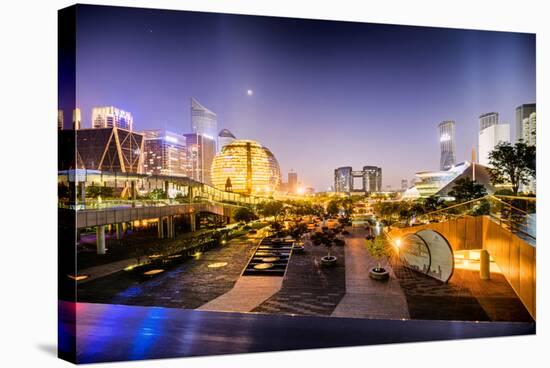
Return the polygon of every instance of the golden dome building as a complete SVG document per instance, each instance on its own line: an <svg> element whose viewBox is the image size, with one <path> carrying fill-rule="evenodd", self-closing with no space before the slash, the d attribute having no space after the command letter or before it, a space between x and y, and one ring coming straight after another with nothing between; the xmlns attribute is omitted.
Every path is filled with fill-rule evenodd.
<svg viewBox="0 0 550 368"><path fill-rule="evenodd" d="M278 187L280 183L280 170L279 165L275 157L269 149L261 146L258 142L250 140L235 140L225 146L215 157L212 163L211 170L212 180L213 186L219 189L248 194L266 194L274 192Z"/></svg>

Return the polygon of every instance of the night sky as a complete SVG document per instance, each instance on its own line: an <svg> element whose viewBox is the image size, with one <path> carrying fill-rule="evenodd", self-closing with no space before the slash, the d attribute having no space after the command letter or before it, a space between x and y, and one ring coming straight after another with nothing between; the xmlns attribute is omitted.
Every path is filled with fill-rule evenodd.
<svg viewBox="0 0 550 368"><path fill-rule="evenodd" d="M284 177L290 169L296 170L303 185L322 190L333 184L333 172L336 167L374 165L383 167L383 186L399 187L401 178L411 179L417 171L438 169L440 157L437 124L443 120L456 120L457 161L470 159L472 147L477 146L478 117L482 112L498 111L502 120L515 126L515 106L535 101L535 35L529 34L462 30L248 16L108 7L81 6L77 17L77 104L81 108L84 127L90 127L91 107L113 105L133 113L135 130L163 128L180 133L190 132L190 96L196 97L204 106L218 113L218 129L227 128L239 138L256 140L270 148L279 161ZM252 96L247 95L248 88L254 91Z"/></svg>

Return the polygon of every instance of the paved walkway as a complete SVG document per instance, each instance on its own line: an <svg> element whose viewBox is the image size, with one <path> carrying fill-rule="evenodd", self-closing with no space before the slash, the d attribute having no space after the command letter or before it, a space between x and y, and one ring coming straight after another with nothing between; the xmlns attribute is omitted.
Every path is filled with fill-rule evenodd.
<svg viewBox="0 0 550 368"><path fill-rule="evenodd" d="M392 270L390 268L390 279L386 282L372 280L369 276L369 270L376 265L376 260L369 255L365 245L364 234L358 230L352 230L352 235L346 239L345 256L346 293L331 315L337 317L388 319L409 319L407 300Z"/></svg>
<svg viewBox="0 0 550 368"><path fill-rule="evenodd" d="M196 309L199 310L241 312L249 312L279 291L281 288L283 277L269 276L241 276L231 290L224 294Z"/></svg>

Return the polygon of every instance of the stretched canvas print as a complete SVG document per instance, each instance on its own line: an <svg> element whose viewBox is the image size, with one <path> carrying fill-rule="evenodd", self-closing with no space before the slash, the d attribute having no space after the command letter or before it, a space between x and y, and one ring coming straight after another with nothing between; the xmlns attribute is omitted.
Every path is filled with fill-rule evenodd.
<svg viewBox="0 0 550 368"><path fill-rule="evenodd" d="M536 137L535 34L520 33L85 5L76 5L59 11L58 129L59 305L59 357L77 363L114 361L532 334L536 331Z"/></svg>

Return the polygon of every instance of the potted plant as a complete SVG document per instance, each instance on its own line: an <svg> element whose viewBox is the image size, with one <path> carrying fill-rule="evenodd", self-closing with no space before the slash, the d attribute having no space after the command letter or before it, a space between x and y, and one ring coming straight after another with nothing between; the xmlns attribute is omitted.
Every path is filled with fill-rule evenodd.
<svg viewBox="0 0 550 368"><path fill-rule="evenodd" d="M372 268L369 272L369 275L372 279L381 281L388 280L389 276L389 272L381 266L381 262L382 258L387 257L388 253L388 248L387 244L386 239L381 236L379 236L372 239L366 241L367 250L372 257L376 259L377 266Z"/></svg>
<svg viewBox="0 0 550 368"><path fill-rule="evenodd" d="M330 250L334 243L335 238L333 233L326 231L324 232L317 232L313 233L311 237L313 245L324 245L327 249L327 255L322 257L321 258L321 265L326 267L330 267L335 265L337 261L337 257L330 254Z"/></svg>

